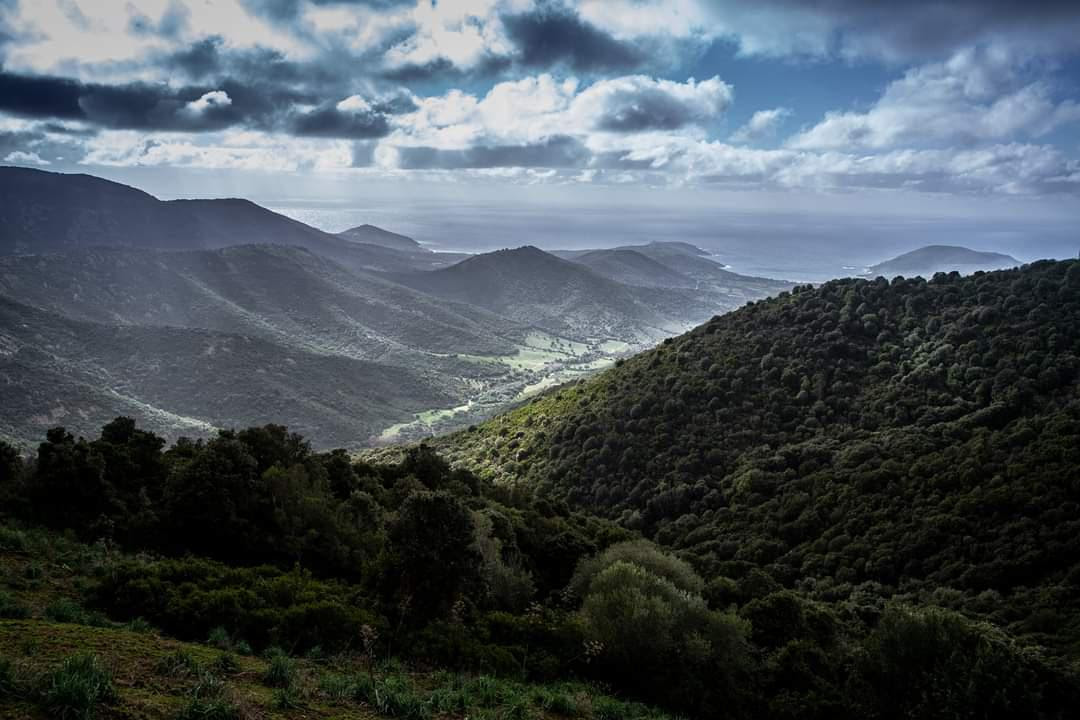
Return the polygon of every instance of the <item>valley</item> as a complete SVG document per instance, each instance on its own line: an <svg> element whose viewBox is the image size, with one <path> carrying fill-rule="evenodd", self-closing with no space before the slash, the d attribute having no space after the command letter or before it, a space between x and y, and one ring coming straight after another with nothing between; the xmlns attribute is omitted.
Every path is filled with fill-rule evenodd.
<svg viewBox="0 0 1080 720"><path fill-rule="evenodd" d="M171 440L183 435L201 437L231 426L280 421L316 437L315 442L352 448L416 439L474 424L545 388L582 377L745 302L787 288L788 283L727 273L690 244L668 243L621 251L635 259L633 276L526 247L478 255L430 251L408 237L365 224L333 235L240 200L160 201L133 188L91 177L0 167L0 194L6 215L0 255L0 298L7 299L10 322L0 326L0 354L10 401L0 413L0 436L28 448L48 425L61 421L77 433L91 432L112 414L130 414ZM192 386L174 388L154 379L166 371L192 378ZM321 367L338 377L333 381L313 370Z"/></svg>

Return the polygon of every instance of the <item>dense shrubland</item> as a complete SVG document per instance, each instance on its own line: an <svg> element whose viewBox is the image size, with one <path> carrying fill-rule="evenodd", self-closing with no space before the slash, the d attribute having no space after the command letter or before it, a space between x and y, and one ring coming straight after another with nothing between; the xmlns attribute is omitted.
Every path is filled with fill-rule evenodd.
<svg viewBox="0 0 1080 720"><path fill-rule="evenodd" d="M713 320L588 382L560 389L480 427L442 441L453 462L504 484L531 487L538 494L618 521L678 553L711 581L706 596L741 603L784 587L818 600L849 605L858 615L878 615L888 599L943 606L1004 626L1072 662L1080 649L1080 347L1080 262L1039 262L1019 270L910 279L842 280L796 290Z"/></svg>
<svg viewBox="0 0 1080 720"><path fill-rule="evenodd" d="M1022 271L907 281L841 281L783 296L717 319L588 383L557 390L502 418L441 443L454 465L426 446L356 460L343 452L317 453L300 437L276 425L222 433L213 439L172 445L120 417L90 441L55 428L28 461L0 444L0 503L11 520L66 531L104 553L78 597L88 617L126 623L140 618L181 639L291 654L343 654L551 683L577 677L690 716L746 718L1067 717L1080 697L1076 666L1080 639L1078 514L1080 322L1080 263L1041 263ZM17 587L0 605L14 617L23 612ZM19 532L0 532L0 552L17 550Z"/></svg>

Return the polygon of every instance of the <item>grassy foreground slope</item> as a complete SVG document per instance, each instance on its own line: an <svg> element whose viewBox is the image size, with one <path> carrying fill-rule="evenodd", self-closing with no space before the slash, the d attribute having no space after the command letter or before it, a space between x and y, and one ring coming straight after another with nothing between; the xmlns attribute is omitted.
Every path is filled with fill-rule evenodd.
<svg viewBox="0 0 1080 720"><path fill-rule="evenodd" d="M711 321L588 382L558 389L473 430L447 438L444 447L456 462L498 482L529 486L534 492L620 521L689 558L722 594L742 583L791 588L871 614L895 598L956 608L1050 648L1070 663L1080 658L1080 424L1080 262L1039 262L1023 269L922 279L839 280L757 303Z"/></svg>
<svg viewBox="0 0 1080 720"><path fill-rule="evenodd" d="M0 522L0 716L6 719L69 718L123 718L127 720L238 720L249 718L331 718L345 720L400 718L423 720L430 718L554 718L666 720L667 715L642 705L617 700L582 682L536 684L486 675L411 669L362 649L332 653L316 650L296 659L275 648L257 655L242 641L233 641L223 629L214 630L204 643L184 642L170 637L141 619L120 623L81 604L113 569L133 559L103 544L85 545L48 532L20 530Z"/></svg>

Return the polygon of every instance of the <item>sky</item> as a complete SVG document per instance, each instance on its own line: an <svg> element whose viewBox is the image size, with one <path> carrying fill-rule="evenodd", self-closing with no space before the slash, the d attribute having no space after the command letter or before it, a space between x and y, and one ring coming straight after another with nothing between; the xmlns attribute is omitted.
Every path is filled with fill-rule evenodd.
<svg viewBox="0 0 1080 720"><path fill-rule="evenodd" d="M285 206L300 200L332 199L386 206L607 208L616 224L619 210L689 208L696 217L711 210L944 218L962 222L1024 219L1074 224L1080 214L1080 3L1075 0L755 0L112 0L0 0L0 162L67 172L89 172L138 185L162 197L242 195Z"/></svg>

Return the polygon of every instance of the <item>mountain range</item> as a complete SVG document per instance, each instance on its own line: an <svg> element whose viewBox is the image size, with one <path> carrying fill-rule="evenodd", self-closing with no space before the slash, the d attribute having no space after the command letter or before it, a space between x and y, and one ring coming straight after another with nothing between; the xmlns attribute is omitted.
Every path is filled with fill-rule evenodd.
<svg viewBox="0 0 1080 720"><path fill-rule="evenodd" d="M91 176L59 174L20 168L0 168L0 298L6 299L7 320L0 329L10 401L0 413L0 434L28 443L45 426L62 422L77 432L89 431L117 410L135 416L165 437L273 420L311 431L321 442L351 446L420 435L473 422L545 385L584 375L626 353L649 346L748 300L784 290L791 284L729 274L694 246L678 243L596 251L567 259L530 247L477 255L432 252L411 238L366 224L332 235L241 199L162 201L136 189ZM302 373L267 390L267 373L304 365L338 368L340 383ZM165 362L174 375L202 382L207 391L155 389L148 377ZM228 405L216 402L220 382L231 388ZM634 270L621 272L603 258L609 254ZM51 382L31 379L36 362ZM266 400L276 392L293 402L275 405Z"/></svg>

